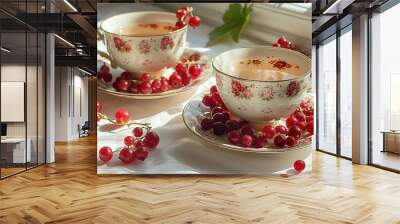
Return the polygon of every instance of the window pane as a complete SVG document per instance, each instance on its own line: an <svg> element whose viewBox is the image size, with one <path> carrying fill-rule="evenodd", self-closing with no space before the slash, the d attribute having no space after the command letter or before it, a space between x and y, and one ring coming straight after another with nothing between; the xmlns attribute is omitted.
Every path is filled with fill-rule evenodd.
<svg viewBox="0 0 400 224"><path fill-rule="evenodd" d="M340 40L340 63L341 67L340 88L340 109L341 131L341 155L352 158L352 34L351 30L341 35Z"/></svg>
<svg viewBox="0 0 400 224"><path fill-rule="evenodd" d="M332 40L326 43L319 46L318 51L318 103L318 145L319 149L327 152L336 153L336 41L334 36Z"/></svg>
<svg viewBox="0 0 400 224"><path fill-rule="evenodd" d="M372 130L372 163L387 167L394 169L400 170L400 134L390 133L391 130L396 131L400 131L400 107L399 103L400 87L400 70L398 53L400 52L400 45L396 44L400 38L400 34L397 29L393 29L393 27L398 27L398 21L400 21L400 5L397 5L392 8L380 14L376 14L372 19L372 78L371 82L372 88L371 110ZM382 132L389 132L384 136Z"/></svg>

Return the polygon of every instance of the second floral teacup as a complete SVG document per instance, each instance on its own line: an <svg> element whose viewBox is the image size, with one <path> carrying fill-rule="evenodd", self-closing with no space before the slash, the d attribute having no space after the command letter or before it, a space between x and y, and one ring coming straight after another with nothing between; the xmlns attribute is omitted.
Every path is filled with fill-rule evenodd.
<svg viewBox="0 0 400 224"><path fill-rule="evenodd" d="M285 118L293 112L304 97L308 88L311 86L311 60L306 56L298 52L292 50L274 47L255 47L251 48L241 48L227 51L217 56L213 61L213 65L216 75L217 89L224 103L229 110L240 118L248 121L256 126L261 126L264 124L278 119Z"/></svg>
<svg viewBox="0 0 400 224"><path fill-rule="evenodd" d="M163 68L173 66L179 59L184 52L187 32L187 25L179 29L175 29L176 17L174 13L158 12L148 11L150 12L136 12L117 15L106 19L101 25L101 33L104 33L104 38L108 53L113 63L128 71L138 75L144 72L156 72L162 70Z"/></svg>

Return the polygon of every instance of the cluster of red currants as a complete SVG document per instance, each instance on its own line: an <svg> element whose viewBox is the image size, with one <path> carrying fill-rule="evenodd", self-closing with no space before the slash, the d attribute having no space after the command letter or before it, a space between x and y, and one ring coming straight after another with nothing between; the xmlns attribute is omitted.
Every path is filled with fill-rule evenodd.
<svg viewBox="0 0 400 224"><path fill-rule="evenodd" d="M125 136L124 141L125 147L119 151L119 158L122 162L127 164L131 163L136 160L144 161L148 155L148 151L155 148L159 143L159 136L154 132L150 131L143 135L143 129L140 127L135 127L132 132L134 136ZM99 151L99 157L103 162L107 162L111 160L113 156L113 153L111 148L107 146L103 146Z"/></svg>
<svg viewBox="0 0 400 224"><path fill-rule="evenodd" d="M147 94L163 92L173 89L181 88L190 84L195 80L198 79L204 70L204 64L194 63L200 59L200 55L198 53L194 53L186 59L179 63L175 64L175 71L168 77L161 77L156 79L152 79L149 73L145 72L137 79L132 73L125 71L121 73L119 77L118 76L112 84L114 89L120 92L127 92L135 94L139 93L143 94ZM100 69L98 73L98 79L107 82L112 82L112 76L109 67L105 64L103 64Z"/></svg>
<svg viewBox="0 0 400 224"><path fill-rule="evenodd" d="M200 26L201 21L199 17L193 15L193 9L192 7L184 6L176 11L176 16L178 20L175 25L175 29L179 29L183 28L187 23L190 27L194 28L198 28L196 27Z"/></svg>
<svg viewBox="0 0 400 224"><path fill-rule="evenodd" d="M290 49L294 50L295 49L295 45L293 44L289 41L283 36L282 36L275 42L277 43L273 43L272 47L278 47Z"/></svg>
<svg viewBox="0 0 400 224"><path fill-rule="evenodd" d="M210 108L211 112L205 114L200 123L203 130L211 130L216 135L221 136L227 133L227 137L230 143L244 147L248 147L261 148L270 142L280 148L282 148L286 146L291 147L295 146L300 138L304 136L312 135L314 126L313 123L313 107L310 101L306 100L302 101L298 108L285 121L286 125L278 124L274 126L270 125L267 125L259 132L249 125L247 121L233 119L229 112L223 103L221 98L218 93L216 86L212 86L210 89L210 94L203 95L202 102L205 106Z"/></svg>
<svg viewBox="0 0 400 224"><path fill-rule="evenodd" d="M122 162L126 163L130 163L135 160L139 160L143 161L147 158L148 154L148 150L153 149L159 144L160 139L158 135L153 130L152 132L149 124L131 123L131 116L129 112L125 109L121 109L116 111L115 116L115 123L118 125L128 125L128 127L133 124L137 126L132 129L132 135L126 136L124 140L125 147L119 151L119 158ZM103 162L107 162L111 160L113 156L113 152L111 148L107 146L103 146L99 151L99 157ZM98 113L97 117L98 121L101 119L108 119L105 115L101 113L103 106L99 101L97 104L97 109Z"/></svg>
<svg viewBox="0 0 400 224"><path fill-rule="evenodd" d="M280 124L275 126L270 125L266 125L262 130L265 137L272 140L276 146L282 148L286 146L291 147L295 146L297 144L298 140L305 136L313 135L314 131L314 125L313 106L309 100L303 100L300 104L298 108L285 120L285 125Z"/></svg>

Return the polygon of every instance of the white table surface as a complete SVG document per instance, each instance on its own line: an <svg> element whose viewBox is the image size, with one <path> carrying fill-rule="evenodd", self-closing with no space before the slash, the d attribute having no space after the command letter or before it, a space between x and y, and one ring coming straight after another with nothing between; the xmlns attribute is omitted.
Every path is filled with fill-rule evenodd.
<svg viewBox="0 0 400 224"><path fill-rule="evenodd" d="M156 150L150 152L149 157L143 162L137 162L127 165L122 164L115 153L113 159L106 164L98 159L98 174L257 174L264 175L273 173L278 174L288 173L293 174L291 167L294 161L298 159L304 159L306 163L306 170L302 173L311 171L312 156L310 151L314 150L310 147L304 150L278 154L261 154L237 152L216 148L202 142L188 131L182 120L181 112L184 106L192 96L203 92L215 83L214 76L198 88L174 97L152 100L136 100L114 96L98 91L98 100L104 103L104 113L112 118L117 108L125 108L129 110L136 121L145 122L150 122L160 137L160 143ZM231 42L217 45L210 48L206 47L207 34L214 28L203 23L197 30L189 29L187 46L199 50L211 58L231 48L257 46L249 40L242 40L237 44ZM101 121L98 126L98 150L103 146L109 146L113 148L121 147L125 136L131 134L130 129L116 133L104 132L106 121ZM102 19L104 14L110 15L133 10L120 7L114 11L107 7L107 14L99 7L99 18ZM143 4L138 10L161 10L153 5L148 5L143 8ZM99 49L104 49L101 43L97 43Z"/></svg>

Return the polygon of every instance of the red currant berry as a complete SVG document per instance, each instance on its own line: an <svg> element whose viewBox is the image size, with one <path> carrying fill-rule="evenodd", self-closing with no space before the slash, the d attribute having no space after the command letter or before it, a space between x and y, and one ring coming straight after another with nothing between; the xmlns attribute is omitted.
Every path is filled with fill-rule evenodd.
<svg viewBox="0 0 400 224"><path fill-rule="evenodd" d="M264 136L260 136L256 138L255 139L253 143L253 147L256 148L261 148L266 144L266 140Z"/></svg>
<svg viewBox="0 0 400 224"><path fill-rule="evenodd" d="M184 74L180 76L182 77L182 84L185 86L189 85L191 82L192 78L193 77L188 74Z"/></svg>
<svg viewBox="0 0 400 224"><path fill-rule="evenodd" d="M297 125L298 121L294 116L289 116L286 120L286 126L289 128L294 125Z"/></svg>
<svg viewBox="0 0 400 224"><path fill-rule="evenodd" d="M178 20L175 25L176 30L177 29L180 29L184 27L185 27L186 23L184 21L180 20Z"/></svg>
<svg viewBox="0 0 400 224"><path fill-rule="evenodd" d="M225 112L221 113L215 113L212 118L212 119L214 123L217 122L221 122L225 124L229 119L229 114Z"/></svg>
<svg viewBox="0 0 400 224"><path fill-rule="evenodd" d="M169 90L169 83L167 78L163 77L161 77L160 80L160 91L164 92L168 90Z"/></svg>
<svg viewBox="0 0 400 224"><path fill-rule="evenodd" d="M175 68L176 72L180 75L186 74L187 72L187 68L181 63L177 63L179 64L176 64Z"/></svg>
<svg viewBox="0 0 400 224"><path fill-rule="evenodd" d="M140 93L144 94L148 94L152 93L152 86L147 82L143 82L139 85L138 89L139 88Z"/></svg>
<svg viewBox="0 0 400 224"><path fill-rule="evenodd" d="M218 93L214 93L212 96L213 101L217 104L220 105L224 104L223 103L222 99Z"/></svg>
<svg viewBox="0 0 400 224"><path fill-rule="evenodd" d="M132 130L132 134L136 137L138 138L142 136L143 134L143 129L140 127L136 127Z"/></svg>
<svg viewBox="0 0 400 224"><path fill-rule="evenodd" d="M159 79L155 79L151 81L152 92L158 92L162 91L160 89L161 85L161 81Z"/></svg>
<svg viewBox="0 0 400 224"><path fill-rule="evenodd" d="M278 133L280 134L287 135L288 131L286 127L282 125L277 125L275 128L276 133L278 134Z"/></svg>
<svg viewBox="0 0 400 224"><path fill-rule="evenodd" d="M175 72L169 77L169 83L172 87L176 89L176 88L180 88L183 84L182 77Z"/></svg>
<svg viewBox="0 0 400 224"><path fill-rule="evenodd" d="M144 145L149 148L154 148L158 145L160 140L158 135L154 132L149 132L149 134L148 132L143 140Z"/></svg>
<svg viewBox="0 0 400 224"><path fill-rule="evenodd" d="M253 141L253 137L249 135L246 134L242 136L241 139L241 143L243 147L250 147L252 145Z"/></svg>
<svg viewBox="0 0 400 224"><path fill-rule="evenodd" d="M236 145L240 142L241 138L241 136L240 132L236 130L231 130L233 131L228 132L228 136L227 134L229 142Z"/></svg>
<svg viewBox="0 0 400 224"><path fill-rule="evenodd" d="M300 106L300 108L305 109L309 107L310 106L308 102L306 100L302 100L304 101L301 101Z"/></svg>
<svg viewBox="0 0 400 224"><path fill-rule="evenodd" d="M304 115L308 116L312 116L314 114L314 110L313 107L306 107L308 108L304 108L303 111Z"/></svg>
<svg viewBox="0 0 400 224"><path fill-rule="evenodd" d="M296 145L297 141L294 137L290 136L289 135L286 139L286 145L290 146L288 147L294 147L292 146Z"/></svg>
<svg viewBox="0 0 400 224"><path fill-rule="evenodd" d="M240 125L238 121L234 120L229 120L225 123L226 131L229 132L233 130L238 130L240 129Z"/></svg>
<svg viewBox="0 0 400 224"><path fill-rule="evenodd" d="M99 151L99 156L100 160L104 161L102 162L107 162L111 160L113 156L113 153L110 147L104 146L106 147L102 147Z"/></svg>
<svg viewBox="0 0 400 224"><path fill-rule="evenodd" d="M225 126L223 122L214 122L213 125L213 133L216 135L223 135L225 132Z"/></svg>
<svg viewBox="0 0 400 224"><path fill-rule="evenodd" d="M202 69L200 65L198 64L193 64L189 66L188 72L192 77L193 79L197 79L200 75L202 73Z"/></svg>
<svg viewBox="0 0 400 224"><path fill-rule="evenodd" d="M130 114L127 110L123 109L119 109L115 114L115 118L116 122L121 124L125 124L130 122Z"/></svg>
<svg viewBox="0 0 400 224"><path fill-rule="evenodd" d="M282 47L287 48L288 46L288 40L283 36L281 36L277 41L278 44Z"/></svg>
<svg viewBox="0 0 400 224"><path fill-rule="evenodd" d="M127 164L133 162L135 158L134 157L134 151L130 148L126 147L122 149L119 154L119 158L122 162Z"/></svg>
<svg viewBox="0 0 400 224"><path fill-rule="evenodd" d="M107 63L103 63L103 64L100 68L99 72L104 74L105 73L109 73L110 72L110 68L105 64Z"/></svg>
<svg viewBox="0 0 400 224"><path fill-rule="evenodd" d="M131 136L127 136L124 138L124 142L126 146L132 146L134 143L134 138Z"/></svg>
<svg viewBox="0 0 400 224"><path fill-rule="evenodd" d="M299 172L303 171L305 168L305 162L302 160L296 160L294 163L294 169Z"/></svg>
<svg viewBox="0 0 400 224"><path fill-rule="evenodd" d="M314 131L314 125L313 121L311 121L307 123L306 126L306 130L309 134L313 135Z"/></svg>
<svg viewBox="0 0 400 224"><path fill-rule="evenodd" d="M151 78L150 74L146 72L145 72L141 75L140 80L143 82L150 82L150 78Z"/></svg>
<svg viewBox="0 0 400 224"><path fill-rule="evenodd" d="M144 161L148 156L148 150L144 147L139 147L138 149L137 147L134 153L134 157L138 160Z"/></svg>
<svg viewBox="0 0 400 224"><path fill-rule="evenodd" d="M300 111L296 110L293 114L293 115L298 121L303 122L304 122L306 118L304 114Z"/></svg>
<svg viewBox="0 0 400 224"><path fill-rule="evenodd" d="M189 20L188 22L189 26L193 27L191 28L196 28L200 25L201 21L199 17L197 16L192 16Z"/></svg>
<svg viewBox="0 0 400 224"><path fill-rule="evenodd" d="M277 135L274 139L274 144L278 147L283 148L285 146L286 142L286 136L282 134Z"/></svg>
<svg viewBox="0 0 400 224"><path fill-rule="evenodd" d="M212 108L211 112L211 116L213 116L217 113L223 113L224 111L221 107L215 106L217 107Z"/></svg>
<svg viewBox="0 0 400 224"><path fill-rule="evenodd" d="M110 73L104 73L102 76L104 82L111 82L113 77L112 78L112 74Z"/></svg>
<svg viewBox="0 0 400 224"><path fill-rule="evenodd" d="M204 130L208 130L212 128L213 127L213 123L212 119L205 117L207 118L203 118L201 121L201 128Z"/></svg>
<svg viewBox="0 0 400 224"><path fill-rule="evenodd" d="M202 103L206 106L212 108L216 106L216 104L212 98L208 95L204 95L202 99Z"/></svg>
<svg viewBox="0 0 400 224"><path fill-rule="evenodd" d="M250 125L244 125L246 126L242 126L240 130L242 135L247 135L251 136L255 138L256 137L255 133L255 129L249 126Z"/></svg>
<svg viewBox="0 0 400 224"><path fill-rule="evenodd" d="M310 116L306 116L306 122L313 122L314 120L314 116L312 115Z"/></svg>
<svg viewBox="0 0 400 224"><path fill-rule="evenodd" d="M270 125L266 125L262 130L263 133L266 138L271 139L275 136L276 133L275 128L274 128Z"/></svg>
<svg viewBox="0 0 400 224"><path fill-rule="evenodd" d="M137 83L132 82L129 86L128 88L128 92L135 94L139 93L139 88Z"/></svg>
<svg viewBox="0 0 400 224"><path fill-rule="evenodd" d="M288 135L293 137L297 140L301 138L302 131L301 130L299 126L295 125L289 128L289 130Z"/></svg>
<svg viewBox="0 0 400 224"><path fill-rule="evenodd" d="M306 123L302 121L300 122L298 122L297 125L301 130L305 130L306 128Z"/></svg>
<svg viewBox="0 0 400 224"><path fill-rule="evenodd" d="M145 146L142 140L137 140L139 141L135 141L134 146L136 148L145 147Z"/></svg>
<svg viewBox="0 0 400 224"><path fill-rule="evenodd" d="M127 80L120 78L121 79L117 79L116 82L115 86L117 91L124 92L126 92L127 91L129 86L129 82Z"/></svg>
<svg viewBox="0 0 400 224"><path fill-rule="evenodd" d="M181 9L183 8L179 9L176 11L176 17L179 19L183 19L187 16L188 12L186 9Z"/></svg>
<svg viewBox="0 0 400 224"><path fill-rule="evenodd" d="M216 85L212 85L214 86L211 86L210 90L210 94L212 95L218 93L218 91Z"/></svg>

